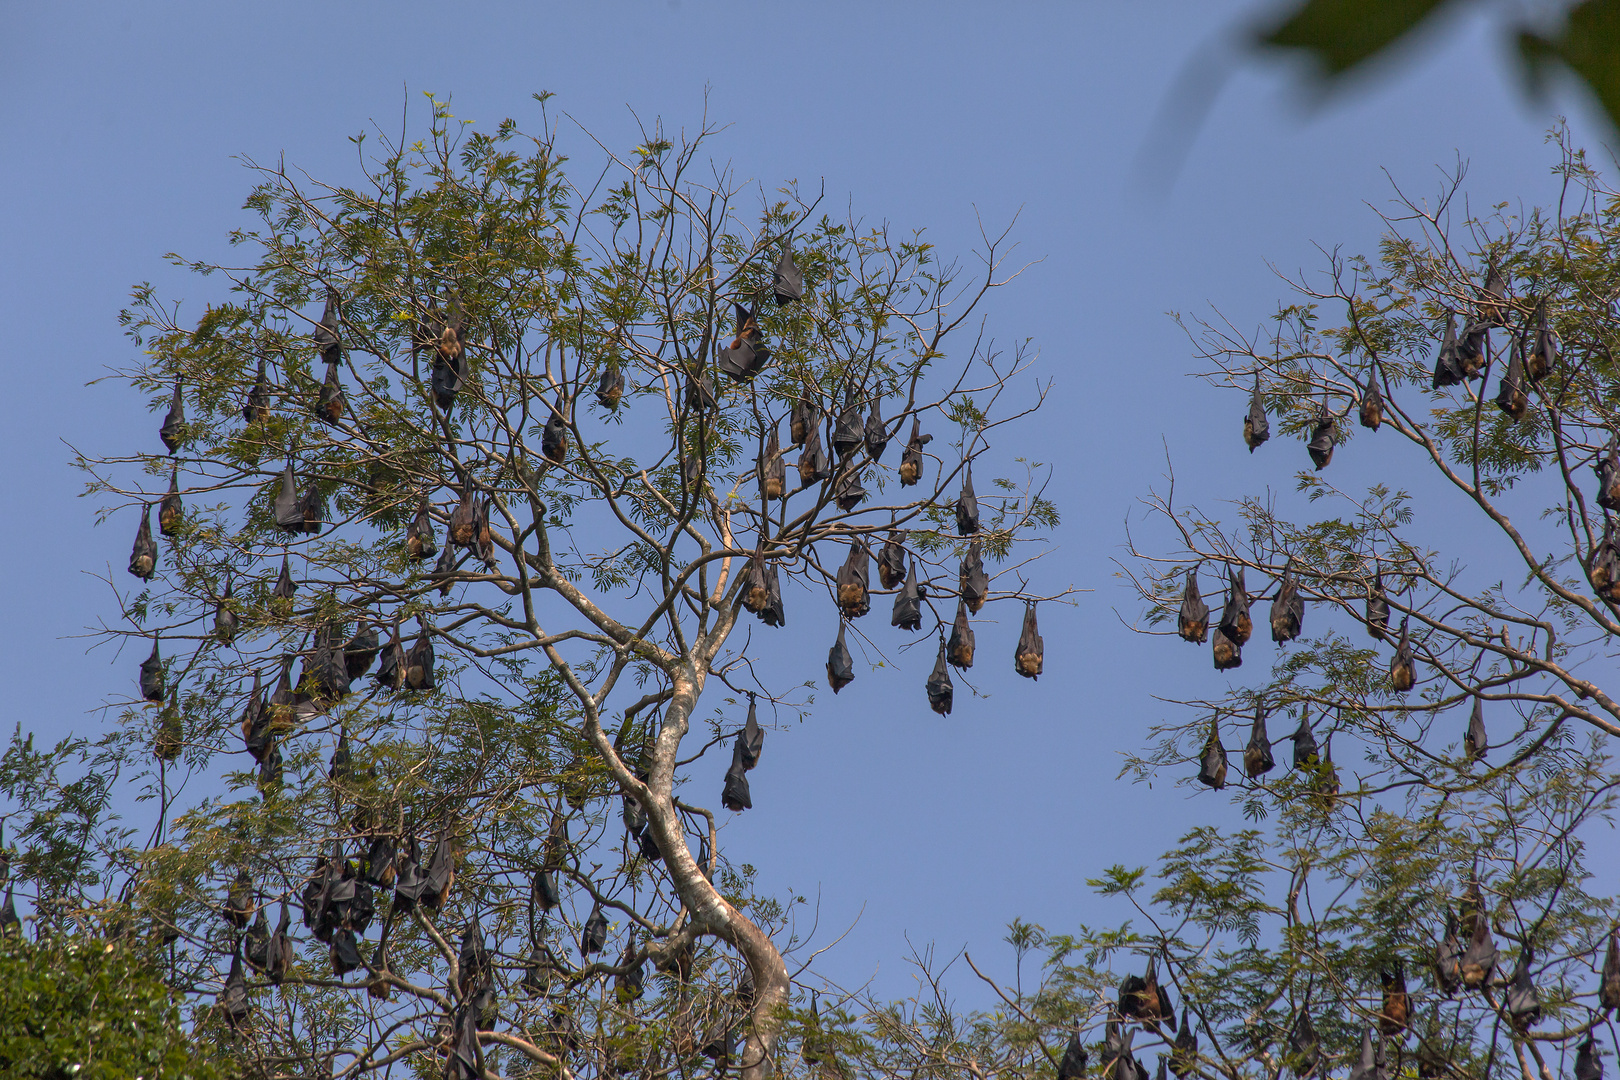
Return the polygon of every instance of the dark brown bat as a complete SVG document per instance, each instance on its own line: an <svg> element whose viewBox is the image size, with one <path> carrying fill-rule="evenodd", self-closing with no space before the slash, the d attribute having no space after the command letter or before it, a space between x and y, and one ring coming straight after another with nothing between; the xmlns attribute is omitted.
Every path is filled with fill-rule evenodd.
<svg viewBox="0 0 1620 1080"><path fill-rule="evenodd" d="M215 614L213 630L215 639L222 645L228 646L233 643L239 627L239 618L234 609L232 583L227 580L223 594L216 602Z"/></svg>
<svg viewBox="0 0 1620 1080"><path fill-rule="evenodd" d="M1181 605L1178 614L1178 634L1184 640L1191 643L1204 643L1207 638L1209 608L1202 600L1200 591L1197 584L1195 567L1187 570L1187 577Z"/></svg>
<svg viewBox="0 0 1620 1080"><path fill-rule="evenodd" d="M780 627L785 625L785 612L777 565L776 561L768 561L764 570L768 596L768 602L765 610L760 613L760 620L769 626Z"/></svg>
<svg viewBox="0 0 1620 1080"><path fill-rule="evenodd" d="M464 374L460 360L453 362L447 361L442 354L436 352L430 371L430 388L434 404L439 411L448 415L453 408L456 396L462 386Z"/></svg>
<svg viewBox="0 0 1620 1080"><path fill-rule="evenodd" d="M776 303L780 306L801 298L803 294L803 277L794 260L790 244L785 244L773 272L773 290Z"/></svg>
<svg viewBox="0 0 1620 1080"><path fill-rule="evenodd" d="M959 591L970 612L976 614L983 608L988 598L989 579L983 564L980 542L976 541L969 544L967 555L963 559L959 568Z"/></svg>
<svg viewBox="0 0 1620 1080"><path fill-rule="evenodd" d="M1526 372L1532 383L1539 383L1552 369L1558 360L1559 352L1558 339L1548 326L1545 300L1537 306L1535 332L1526 360Z"/></svg>
<svg viewBox="0 0 1620 1080"><path fill-rule="evenodd" d="M0 903L0 937L21 936L21 922L15 906L13 886L7 883L4 903Z"/></svg>
<svg viewBox="0 0 1620 1080"><path fill-rule="evenodd" d="M160 438L171 456L185 441L187 425L184 410L182 385L177 381L175 385L170 408L159 431Z"/></svg>
<svg viewBox="0 0 1620 1080"><path fill-rule="evenodd" d="M391 888L396 878L396 867L397 847L393 837L386 833L379 833L371 838L364 866L363 880L369 885L385 889Z"/></svg>
<svg viewBox="0 0 1620 1080"><path fill-rule="evenodd" d="M618 961L618 966L621 970L615 975L615 998L621 1006L626 1006L641 999L645 994L644 983L645 975L643 958L632 942L627 941Z"/></svg>
<svg viewBox="0 0 1620 1080"><path fill-rule="evenodd" d="M1210 732L1200 758L1200 768L1197 778L1199 782L1216 790L1222 790L1226 784L1227 764L1227 757L1220 740L1218 719L1212 718Z"/></svg>
<svg viewBox="0 0 1620 1080"><path fill-rule="evenodd" d="M1393 971L1385 970L1379 972L1383 994L1382 1007L1379 1022L1381 1033L1388 1038L1397 1038L1406 1031L1410 1020L1411 1005L1401 964L1396 960Z"/></svg>
<svg viewBox="0 0 1620 1080"><path fill-rule="evenodd" d="M1468 989L1479 989L1485 985L1495 967L1498 955L1490 929L1488 914L1481 909L1473 915L1473 930L1459 960L1459 970L1463 986Z"/></svg>
<svg viewBox="0 0 1620 1080"><path fill-rule="evenodd" d="M725 775L721 801L725 809L735 812L743 811L752 808L751 795L744 762L744 752L741 741L734 743L733 760Z"/></svg>
<svg viewBox="0 0 1620 1080"><path fill-rule="evenodd" d="M1436 946L1433 967L1437 987L1447 996L1451 996L1461 987L1462 979L1460 965L1463 948L1458 936L1459 929L1456 917L1448 905L1444 933Z"/></svg>
<svg viewBox="0 0 1620 1080"><path fill-rule="evenodd" d="M1487 271L1482 288L1482 296L1479 307L1481 320L1500 326L1506 326L1509 309L1506 298L1507 282L1501 270L1492 265Z"/></svg>
<svg viewBox="0 0 1620 1080"><path fill-rule="evenodd" d="M1316 470L1319 471L1330 463L1334 452L1337 434L1336 420L1325 401L1319 407L1314 423L1311 438L1308 443L1307 448Z"/></svg>
<svg viewBox="0 0 1620 1080"><path fill-rule="evenodd" d="M1482 377L1486 359L1486 351L1489 346L1489 332L1491 324L1487 321L1465 323L1462 338L1457 346L1456 354L1465 380Z"/></svg>
<svg viewBox="0 0 1620 1080"><path fill-rule="evenodd" d="M243 939L243 954L246 962L255 972L262 972L267 969L270 944L270 929L264 907L260 906Z"/></svg>
<svg viewBox="0 0 1620 1080"><path fill-rule="evenodd" d="M751 770L757 766L762 750L765 733L758 723L755 696L751 693L749 697L749 707L744 728L739 734L738 743L742 748L741 761L745 770Z"/></svg>
<svg viewBox="0 0 1620 1080"><path fill-rule="evenodd" d="M1229 670L1241 667L1242 663L1241 648L1227 636L1218 625L1212 634L1212 651L1215 670Z"/></svg>
<svg viewBox="0 0 1620 1080"><path fill-rule="evenodd" d="M945 643L942 637L939 643L939 650L935 665L925 685L930 706L938 715L949 715L952 709L954 690L948 669Z"/></svg>
<svg viewBox="0 0 1620 1080"><path fill-rule="evenodd" d="M416 908L426 888L426 880L420 866L420 855L416 838L408 835L396 854L393 911L397 914L408 913Z"/></svg>
<svg viewBox="0 0 1620 1080"><path fill-rule="evenodd" d="M868 497L868 493L862 484L858 470L852 467L845 469L834 488L834 501L841 511L847 512L851 511Z"/></svg>
<svg viewBox="0 0 1620 1080"><path fill-rule="evenodd" d="M1460 384L1465 380L1464 367L1459 354L1455 317L1448 314L1445 332L1435 358L1431 383L1433 390Z"/></svg>
<svg viewBox="0 0 1620 1080"><path fill-rule="evenodd" d="M734 381L743 382L751 380L769 361L771 354L763 345L763 334L751 309L735 304L737 333L730 345L719 350L716 367Z"/></svg>
<svg viewBox="0 0 1620 1080"><path fill-rule="evenodd" d="M1088 1065L1088 1053L1080 1038L1078 1025L1071 1035L1058 1066L1057 1080L1086 1080Z"/></svg>
<svg viewBox="0 0 1620 1080"><path fill-rule="evenodd" d="M405 535L407 553L412 561L422 561L436 555L438 551L432 520L430 503L426 495L423 495L413 519L407 524Z"/></svg>
<svg viewBox="0 0 1620 1080"><path fill-rule="evenodd" d="M1304 598L1299 592L1297 578L1291 573L1291 561L1280 581L1277 594L1273 601L1270 616L1270 623L1273 640L1278 643L1295 640L1301 632L1304 609Z"/></svg>
<svg viewBox="0 0 1620 1080"><path fill-rule="evenodd" d="M1594 1034L1589 1030L1585 1038L1579 1045L1573 1073L1575 1080L1602 1080L1603 1070L1599 1054L1595 1047Z"/></svg>
<svg viewBox="0 0 1620 1080"><path fill-rule="evenodd" d="M324 500L317 484L312 480L300 503L301 532L315 536L321 532L324 515Z"/></svg>
<svg viewBox="0 0 1620 1080"><path fill-rule="evenodd" d="M769 603L769 591L765 576L765 562L762 551L757 550L747 564L741 596L742 603L745 609L757 615L764 611Z"/></svg>
<svg viewBox="0 0 1620 1080"><path fill-rule="evenodd" d="M959 598L958 608L947 645L947 658L952 665L964 670L972 667L975 650L975 635L969 621L965 601Z"/></svg>
<svg viewBox="0 0 1620 1080"><path fill-rule="evenodd" d="M884 589L894 589L904 580L906 572L905 550L903 546L907 533L903 530L893 530L888 535L878 554L877 564L879 581Z"/></svg>
<svg viewBox="0 0 1620 1080"><path fill-rule="evenodd" d="M765 449L757 465L763 499L782 499L786 497L786 471L785 460L782 454L777 428L773 425L766 442Z"/></svg>
<svg viewBox="0 0 1620 1080"><path fill-rule="evenodd" d="M1509 365L1500 385L1495 401L1498 407L1514 421L1522 421L1528 409L1528 396L1525 387L1524 363L1519 339L1516 335L1511 344Z"/></svg>
<svg viewBox="0 0 1620 1080"><path fill-rule="evenodd" d="M184 748L184 728L176 703L170 702L160 712L158 727L153 743L153 753L160 761L172 762L178 759Z"/></svg>
<svg viewBox="0 0 1620 1080"><path fill-rule="evenodd" d="M1620 1008L1620 934L1612 925L1607 941L1604 959L1600 974L1599 997L1600 1007L1608 1014Z"/></svg>
<svg viewBox="0 0 1620 1080"><path fill-rule="evenodd" d="M324 422L335 425L340 422L346 412L346 401L339 375L339 367L335 363L328 366L314 411L315 416Z"/></svg>
<svg viewBox="0 0 1620 1080"><path fill-rule="evenodd" d="M143 504L142 517L133 546L128 567L130 573L144 580L150 580L155 574L158 550L151 528L150 519L150 504Z"/></svg>
<svg viewBox="0 0 1620 1080"><path fill-rule="evenodd" d="M448 536L451 543L464 548L475 547L477 540L477 506L473 483L469 480L463 483L461 498L449 519Z"/></svg>
<svg viewBox="0 0 1620 1080"><path fill-rule="evenodd" d="M1198 1059L1198 1045L1195 1030L1190 1019L1190 1010L1184 1009L1181 1014L1179 1027L1171 1048L1167 1067L1179 1080L1183 1080L1196 1071Z"/></svg>
<svg viewBox="0 0 1620 1080"><path fill-rule="evenodd" d="M871 398L871 408L864 425L864 435L867 452L870 459L875 463L880 460L890 440L890 434L880 413L880 403L883 395L881 389Z"/></svg>
<svg viewBox="0 0 1620 1080"><path fill-rule="evenodd" d="M819 411L815 404L809 400L807 396L802 395L794 401L790 411L790 438L793 444L802 446L811 431L819 429L820 423Z"/></svg>
<svg viewBox="0 0 1620 1080"><path fill-rule="evenodd" d="M1400 637L1390 667L1390 684L1396 692L1405 693L1411 690L1415 684L1416 678L1415 662L1409 639L1409 618L1403 617Z"/></svg>
<svg viewBox="0 0 1620 1080"><path fill-rule="evenodd" d="M454 546L447 543L441 550L433 572L433 577L439 580L439 596L447 596L456 579L457 559Z"/></svg>
<svg viewBox="0 0 1620 1080"><path fill-rule="evenodd" d="M424 621L416 641L407 655L407 662L405 684L407 688L420 691L430 691L436 689L435 657L432 641Z"/></svg>
<svg viewBox="0 0 1620 1080"><path fill-rule="evenodd" d="M905 630L916 631L921 629L922 622L921 605L921 591L917 580L915 560L910 566L905 579L895 598L891 620L891 625Z"/></svg>
<svg viewBox="0 0 1620 1080"><path fill-rule="evenodd" d="M446 828L442 833L423 876L423 889L419 900L423 906L435 911L440 910L447 901L456 878L455 867L456 850L451 832Z"/></svg>
<svg viewBox="0 0 1620 1080"><path fill-rule="evenodd" d="M347 928L340 928L333 931L329 954L333 975L339 978L364 966L354 932Z"/></svg>
<svg viewBox="0 0 1620 1080"><path fill-rule="evenodd" d="M1243 759L1246 774L1252 782L1275 767L1275 760L1272 751L1266 724L1266 712L1263 704L1257 704L1249 741L1245 748Z"/></svg>
<svg viewBox="0 0 1620 1080"><path fill-rule="evenodd" d="M958 534L965 537L978 533L980 529L979 509L973 488L971 472L971 462L967 462L961 491L954 507Z"/></svg>
<svg viewBox="0 0 1620 1080"><path fill-rule="evenodd" d="M347 781L352 775L353 763L353 756L346 733L346 729L340 727L340 738L335 748L329 764L329 778L335 782Z"/></svg>
<svg viewBox="0 0 1620 1080"><path fill-rule="evenodd" d="M241 726L241 731L245 748L257 762L262 760L270 742L270 719L261 688L259 674L255 672L254 683L249 695Z"/></svg>
<svg viewBox="0 0 1620 1080"><path fill-rule="evenodd" d="M625 388L625 377L616 360L609 359L601 374L596 392L597 399L606 408L616 410L621 402Z"/></svg>
<svg viewBox="0 0 1620 1080"><path fill-rule="evenodd" d="M1382 581L1381 572L1377 572L1369 586L1366 605L1365 621L1370 635L1376 640L1387 641L1390 616L1390 609Z"/></svg>
<svg viewBox="0 0 1620 1080"><path fill-rule="evenodd" d="M313 333L313 340L321 360L330 365L334 365L342 361L343 354L340 330L340 298L337 290L328 284L326 292L326 304L320 321L316 326Z"/></svg>
<svg viewBox="0 0 1620 1080"><path fill-rule="evenodd" d="M801 452L797 466L802 486L807 487L812 484L832 477L832 468L821 442L819 427L811 427L802 443Z"/></svg>
<svg viewBox="0 0 1620 1080"><path fill-rule="evenodd" d="M398 624L391 628L390 642L382 651L378 667L373 678L383 688L395 691L403 689L409 666L408 656L402 643Z"/></svg>
<svg viewBox="0 0 1620 1080"><path fill-rule="evenodd" d="M239 869L220 906L220 914L229 924L239 930L246 928L256 909L251 878L245 869Z"/></svg>
<svg viewBox="0 0 1620 1080"><path fill-rule="evenodd" d="M851 539L849 553L837 576L837 604L844 617L852 619L864 616L870 609L868 586L870 563L870 554L860 539Z"/></svg>
<svg viewBox="0 0 1620 1080"><path fill-rule="evenodd" d="M1541 1018L1541 1010L1538 993L1530 973L1530 966L1533 961L1533 949L1526 943L1521 953L1513 976L1507 989L1505 1005L1510 1023L1521 1036L1527 1034L1531 1026Z"/></svg>
<svg viewBox="0 0 1620 1080"><path fill-rule="evenodd" d="M844 408L836 420L831 437L831 445L838 459L842 461L855 451L864 446L865 438L864 422L858 408L858 390L852 385L846 388Z"/></svg>
<svg viewBox="0 0 1620 1080"><path fill-rule="evenodd" d="M342 653L347 677L351 682L360 678L369 670L380 650L379 637L373 624L363 619L357 626L355 635L342 646Z"/></svg>
<svg viewBox="0 0 1620 1080"><path fill-rule="evenodd" d="M1470 761L1484 761L1488 747L1488 739L1483 717L1482 699L1475 695L1469 723L1464 740L1465 753Z"/></svg>
<svg viewBox="0 0 1620 1080"><path fill-rule="evenodd" d="M560 408L553 412L547 421L542 432L541 451L544 457L555 464L561 464L566 460L568 449L568 431Z"/></svg>
<svg viewBox="0 0 1620 1080"><path fill-rule="evenodd" d="M1384 407L1383 400L1377 382L1376 373L1370 375L1365 389L1361 396L1359 412L1359 421L1362 426L1374 431L1378 430L1383 421Z"/></svg>
<svg viewBox="0 0 1620 1080"><path fill-rule="evenodd" d="M285 553L276 582L271 594L276 599L290 601L296 592L297 587L290 575L290 564L288 558Z"/></svg>
<svg viewBox="0 0 1620 1080"><path fill-rule="evenodd" d="M1381 1041L1375 1046L1372 1027L1363 1027L1359 1059L1351 1066L1347 1080L1385 1080L1384 1073L1379 1064L1378 1059L1382 1051Z"/></svg>
<svg viewBox="0 0 1620 1080"><path fill-rule="evenodd" d="M599 903L596 903L581 932L580 949L582 956L588 956L602 951L605 945L608 929L608 923Z"/></svg>
<svg viewBox="0 0 1620 1080"><path fill-rule="evenodd" d="M304 521L303 508L297 492L292 462L289 460L284 468L279 489L273 500L272 517L275 525L283 531L294 533L302 531Z"/></svg>
<svg viewBox="0 0 1620 1080"><path fill-rule="evenodd" d="M498 565L495 545L491 525L491 515L493 508L493 498L485 498L479 506L476 533L475 552L487 570L495 570Z"/></svg>
<svg viewBox="0 0 1620 1080"><path fill-rule="evenodd" d="M159 638L154 635L152 652L140 665L139 688L144 700L155 703L163 703L165 696L165 672L160 652Z"/></svg>
<svg viewBox="0 0 1620 1080"><path fill-rule="evenodd" d="M234 1031L239 1030L245 1023L251 1011L247 991L240 946L233 951L232 961L227 978L217 998L217 1005L228 1026Z"/></svg>
<svg viewBox="0 0 1620 1080"><path fill-rule="evenodd" d="M1612 437L1604 451L1593 465L1599 481L1596 499L1600 506L1611 511L1620 510L1620 447Z"/></svg>
<svg viewBox="0 0 1620 1080"><path fill-rule="evenodd" d="M1256 371L1254 388L1251 397L1249 408L1244 418L1243 429L1244 441L1251 453L1270 438L1269 422L1261 389L1259 375Z"/></svg>
<svg viewBox="0 0 1620 1080"><path fill-rule="evenodd" d="M1252 633L1252 620L1249 609L1250 603L1245 584L1244 570L1228 567L1229 586L1219 626L1219 630L1233 643L1239 647L1247 643Z"/></svg>
<svg viewBox="0 0 1620 1080"><path fill-rule="evenodd" d="M464 929L458 953L457 987L463 999L469 997L490 973L490 956L477 915Z"/></svg>
<svg viewBox="0 0 1620 1080"><path fill-rule="evenodd" d="M268 414L270 392L270 388L266 373L266 362L261 358L258 363L256 376L253 385L245 399L242 411L244 422L250 426Z"/></svg>
<svg viewBox="0 0 1620 1080"><path fill-rule="evenodd" d="M1015 650L1015 669L1019 675L1036 680L1042 672L1044 660L1044 642L1038 631L1035 601L1027 601L1020 638Z"/></svg>
<svg viewBox="0 0 1620 1080"><path fill-rule="evenodd" d="M899 465L899 478L902 486L911 486L917 484L921 479L923 464L923 447L932 440L932 435L920 433L920 418L914 417L912 430Z"/></svg>

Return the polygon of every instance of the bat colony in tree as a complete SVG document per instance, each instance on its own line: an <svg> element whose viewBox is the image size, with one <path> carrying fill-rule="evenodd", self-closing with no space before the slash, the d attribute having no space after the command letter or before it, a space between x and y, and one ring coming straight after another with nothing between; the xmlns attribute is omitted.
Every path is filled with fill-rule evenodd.
<svg viewBox="0 0 1620 1080"><path fill-rule="evenodd" d="M744 652L751 640L838 624L825 672L835 692L864 672L849 645L921 675L917 702L949 715L957 679L984 662L976 637L1031 680L1043 670L1035 595L1013 580L1018 546L1058 519L1033 481L973 487L996 433L1029 410L996 415L1024 361L976 344L947 371L947 350L1003 275L1001 240L990 242L983 277L969 283L919 239L821 216L793 190L745 225L729 172L703 186L692 167L704 136L677 147L652 132L591 196L568 185L548 137L527 141L508 120L492 135L459 128L438 103L430 140L383 149L360 189L311 186L268 168L248 204L263 220L241 240L256 262L211 269L234 290L188 326L143 287L126 318L149 360L130 381L173 395L157 454L83 462L97 491L131 501L138 531L129 566L143 590L124 599L126 635L150 644L130 722L150 733L164 815L152 845L131 855L118 925L167 943L172 981L209 998L198 1030L221 1024L221 1049L255 1075L385 1073L398 1062L424 1075L688 1075L707 1059L750 1078L773 1069L794 1026L784 910L753 895L748 871L718 857L717 816L684 781L713 748L731 762L712 792L729 811L783 812L756 777L769 717L806 710L808 694L772 689L769 663ZM170 801L173 775L212 769L231 794L187 809ZM167 480L154 541L147 494L119 477L132 464ZM1024 613L1017 640L973 625L991 601ZM698 707L704 691L749 701L742 728ZM838 1044L829 1038L804 1054L837 1069ZM883 595L893 595L889 629L866 616ZM816 677L819 652L802 664L785 682Z"/></svg>
<svg viewBox="0 0 1620 1080"><path fill-rule="evenodd" d="M1167 1064L1180 1077L1193 1061L1209 1075L1393 1077L1600 1076L1609 1021L1620 1000L1619 919L1610 871L1584 861L1582 839L1614 806L1607 738L1620 732L1620 707L1602 685L1620 626L1614 517L1620 503L1619 381L1620 205L1575 151L1565 149L1561 213L1464 221L1455 179L1435 201L1402 200L1378 262L1332 256L1321 288L1304 279L1264 342L1206 322L1190 328L1213 382L1246 392L1242 437L1257 466L1289 451L1272 428L1303 441L1294 519L1276 496L1243 498L1239 526L1221 525L1180 498L1148 501L1181 549L1163 556L1132 549L1132 576L1156 623L1173 619L1182 640L1212 648L1213 667L1235 679L1223 695L1181 703L1187 714L1155 729L1153 747L1129 759L1126 771L1142 779L1168 768L1213 789L1236 788L1251 819L1269 821L1266 831L1197 830L1170 859L1170 884L1158 901L1190 919L1143 942L1181 987L1198 1024L1178 1030ZM1250 606L1267 602L1276 658L1270 673L1253 670ZM1292 728L1293 770L1277 770L1268 718ZM1380 475L1363 497L1340 490L1328 479L1357 467ZM1248 727L1241 777L1228 771L1224 740ZM1211 957L1234 932L1250 951ZM1123 988L1115 1019L1131 1018ZM1198 1054L1199 1027L1216 1043ZM1232 900L1210 898L1216 880Z"/></svg>

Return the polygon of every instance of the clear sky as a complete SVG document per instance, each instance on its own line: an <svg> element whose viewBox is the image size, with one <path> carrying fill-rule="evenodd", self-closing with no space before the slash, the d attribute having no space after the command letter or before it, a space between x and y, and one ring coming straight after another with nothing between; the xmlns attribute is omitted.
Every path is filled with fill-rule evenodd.
<svg viewBox="0 0 1620 1080"><path fill-rule="evenodd" d="M1047 673L1034 685L1012 675L1015 613L978 629L980 689L944 720L928 712L921 687L931 656L862 676L838 697L824 693L811 721L773 735L751 780L756 808L725 828L725 854L758 866L765 889L820 898L820 944L860 921L820 966L846 986L872 977L898 991L907 941L1001 961L1003 924L1018 915L1057 931L1126 919L1126 909L1092 900L1083 882L1111 862L1145 863L1195 824L1241 820L1224 798L1159 781L1151 791L1115 780L1121 758L1168 709L1154 698L1218 691L1207 651L1129 632L1136 605L1114 576L1127 520L1172 459L1179 487L1219 513L1219 499L1291 485L1304 448L1276 441L1251 459L1238 436L1244 402L1191 378L1190 347L1166 312L1224 310L1241 327L1257 325L1285 292L1275 276L1321 267L1319 247L1372 251L1391 179L1424 193L1462 156L1474 205L1553 199L1544 130L1562 110L1580 135L1597 131L1584 102L1569 93L1536 110L1523 104L1489 27L1468 23L1365 92L1309 110L1282 66L1241 66L1216 99L1174 182L1137 164L1172 82L1192 55L1232 56L1229 30L1258 10L1253 2L884 3L152 3L12 4L1 7L0 312L6 328L9 419L0 426L11 525L0 536L0 676L6 688L0 717L50 737L97 727L101 701L126 694L140 657L86 652L81 629L115 613L101 573L122 576L135 521L125 514L98 528L68 446L113 454L153 445L160 420L118 384L86 385L134 356L115 319L132 285L149 280L196 313L220 285L173 272L164 252L222 261L252 178L233 157L276 158L327 181L356 177L351 135L376 125L395 131L407 100L421 117L421 91L452 97L454 113L491 127L508 115L538 129L532 91L555 91L555 107L617 149L636 144L631 111L675 129L709 118L729 126L711 148L770 189L788 178L825 182L829 204L905 229L927 227L944 254L969 255L981 219L997 230L1013 217L1028 271L987 312L999 339L1033 338L1055 392L1024 434L1022 452L1057 466L1051 490L1065 521L1039 571L1046 586L1091 588L1073 608L1042 608ZM837 625L827 604L789 622L818 667ZM1347 454L1332 466L1351 488L1380 478L1375 459ZM1260 634L1235 679L1262 677L1273 653ZM589 143L566 121L560 141L584 160ZM713 805L725 762L714 761Z"/></svg>

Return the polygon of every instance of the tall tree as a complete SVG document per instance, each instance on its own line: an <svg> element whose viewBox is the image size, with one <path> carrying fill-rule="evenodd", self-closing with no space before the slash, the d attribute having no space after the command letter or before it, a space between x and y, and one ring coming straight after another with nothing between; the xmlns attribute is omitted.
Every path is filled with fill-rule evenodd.
<svg viewBox="0 0 1620 1080"><path fill-rule="evenodd" d="M861 672L846 642L878 658L909 649L918 702L946 714L975 651L970 616L997 602L1029 613L1016 669L1038 675L1042 651L1019 551L1057 518L1036 465L989 484L1000 429L1039 406L1044 389L1012 390L1029 361L1022 345L998 352L983 333L982 301L1008 278L1005 237L988 238L976 277L938 259L923 237L827 216L794 184L748 211L749 186L703 156L709 128L678 144L649 129L638 147L571 181L553 131L473 130L436 101L424 139L379 147L359 186L327 185L267 166L247 202L259 224L234 234L240 265L175 260L220 288L199 319L142 286L123 318L145 359L120 375L167 410L161 447L81 461L109 517L140 533L111 637L145 657L123 720L131 739L100 744L97 769L157 758L143 782L162 810L151 844L103 845L118 917L167 943L173 981L211 1003L198 1022L250 1073L381 1072L399 1061L454 1077L551 1068L566 1074L684 1073L703 1054L755 1078L768 1070L796 995L784 955L795 947L784 906L754 894L746 861L721 857L718 812L751 807L750 773L777 718L808 710L823 663L835 689ZM790 634L817 602L841 613L839 637L759 661L755 635ZM82 883L41 875L54 917L77 917L89 901ZM686 781L709 755L730 756L723 790L699 791ZM866 632L892 601L897 631Z"/></svg>

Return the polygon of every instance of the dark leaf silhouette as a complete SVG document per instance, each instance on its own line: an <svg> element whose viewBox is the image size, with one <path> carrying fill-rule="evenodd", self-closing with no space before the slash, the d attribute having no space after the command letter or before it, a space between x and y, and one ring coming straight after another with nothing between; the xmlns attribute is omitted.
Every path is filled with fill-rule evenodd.
<svg viewBox="0 0 1620 1080"><path fill-rule="evenodd" d="M186 424L182 387L178 381L174 388L170 408L159 431L161 440L170 454L174 454L185 440Z"/></svg>
<svg viewBox="0 0 1620 1080"><path fill-rule="evenodd" d="M1218 720L1212 719L1210 732L1200 759L1199 782L1216 790L1220 790L1225 787L1227 770L1227 756L1220 742Z"/></svg>
<svg viewBox="0 0 1620 1080"><path fill-rule="evenodd" d="M1027 601L1021 634L1015 650L1015 669L1020 675L1036 680L1042 672L1044 660L1044 642L1038 630L1035 601Z"/></svg>
<svg viewBox="0 0 1620 1080"><path fill-rule="evenodd" d="M158 554L158 548L151 529L149 505L142 505L142 517L133 546L128 567L131 574L144 580L149 580L154 576Z"/></svg>
<svg viewBox="0 0 1620 1080"><path fill-rule="evenodd" d="M803 291L803 280L801 272L793 259L791 247L785 244L773 272L773 290L775 299L778 305L784 305L802 297Z"/></svg>
<svg viewBox="0 0 1620 1080"><path fill-rule="evenodd" d="M914 417L912 429L899 466L899 476L902 487L916 485L921 479L923 464L923 447L932 440L932 435L920 433L920 418Z"/></svg>
<svg viewBox="0 0 1620 1080"><path fill-rule="evenodd" d="M971 462L966 467L961 491L955 505L955 512L958 535L967 536L980 532L980 520L978 504L972 485Z"/></svg>
<svg viewBox="0 0 1620 1080"><path fill-rule="evenodd" d="M921 592L917 579L915 559L913 560L901 588L896 594L891 621L891 625L905 630L916 631L921 629L922 623Z"/></svg>
<svg viewBox="0 0 1620 1080"><path fill-rule="evenodd" d="M1270 438L1269 421L1260 385L1259 375L1256 373L1254 388L1251 397L1249 408L1244 418L1243 429L1244 440L1251 453Z"/></svg>
<svg viewBox="0 0 1620 1080"><path fill-rule="evenodd" d="M952 665L962 669L968 669L972 667L975 650L975 636L969 621L965 601L959 599L958 607L947 646L947 658Z"/></svg>
<svg viewBox="0 0 1620 1080"><path fill-rule="evenodd" d="M981 545L977 540L969 544L967 555L963 558L959 570L959 593L966 602L970 612L976 614L983 608L988 598L989 579L982 560Z"/></svg>
<svg viewBox="0 0 1620 1080"><path fill-rule="evenodd" d="M865 615L870 609L868 586L870 563L870 554L860 539L852 539L846 560L838 572L836 582L838 608L845 618L857 618Z"/></svg>
<svg viewBox="0 0 1620 1080"><path fill-rule="evenodd" d="M948 670L945 642L941 639L936 663L926 683L926 689L930 707L939 715L949 715L952 709L954 689Z"/></svg>

